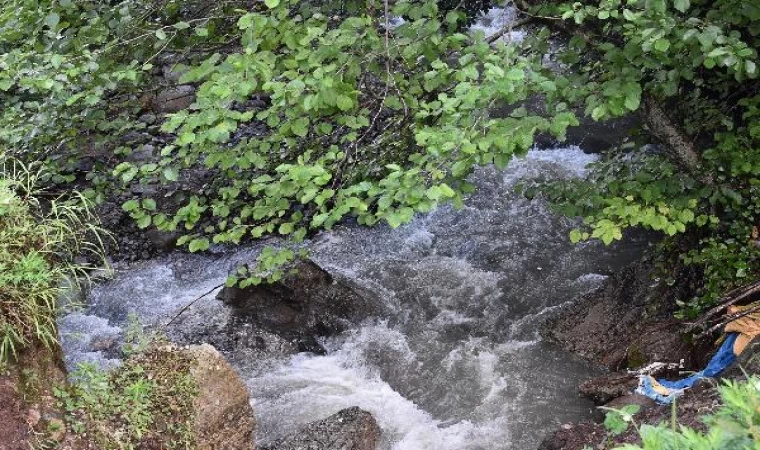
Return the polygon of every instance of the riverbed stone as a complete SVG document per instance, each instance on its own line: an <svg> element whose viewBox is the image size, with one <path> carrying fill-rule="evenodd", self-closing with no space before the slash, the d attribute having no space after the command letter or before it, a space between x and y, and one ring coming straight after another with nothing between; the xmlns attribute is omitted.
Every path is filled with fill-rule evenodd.
<svg viewBox="0 0 760 450"><path fill-rule="evenodd" d="M236 287L225 287L216 297L232 308L235 324L250 324L255 330L273 334L295 344L299 351L322 353L322 349L318 342L319 338L336 335L358 324L363 320L378 313L380 303L372 295L346 280L334 277L311 260L304 260L296 263L282 280L274 283L248 287L243 289Z"/></svg>
<svg viewBox="0 0 760 450"><path fill-rule="evenodd" d="M343 410L322 420L310 424L301 430L263 447L262 450L375 450L380 436L381 430L373 416L368 412L356 407L352 407Z"/></svg>
<svg viewBox="0 0 760 450"><path fill-rule="evenodd" d="M235 370L216 349L209 345L199 345L182 349L194 360L189 373L197 385L198 393L194 403L195 418L192 429L195 433L197 450L253 450L253 435L255 427L255 420L247 387Z"/></svg>
<svg viewBox="0 0 760 450"><path fill-rule="evenodd" d="M598 405L602 405L616 398L632 393L638 384L638 380L633 374L624 373L617 373L609 374L589 380L581 384L579 391L582 395L588 398Z"/></svg>

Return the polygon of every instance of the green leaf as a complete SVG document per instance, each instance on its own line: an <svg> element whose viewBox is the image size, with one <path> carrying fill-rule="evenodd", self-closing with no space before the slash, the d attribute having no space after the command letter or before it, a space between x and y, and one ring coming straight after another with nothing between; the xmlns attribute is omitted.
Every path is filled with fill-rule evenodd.
<svg viewBox="0 0 760 450"><path fill-rule="evenodd" d="M152 219L150 215L143 215L137 219L136 223L139 229L144 229L150 226L151 224Z"/></svg>
<svg viewBox="0 0 760 450"><path fill-rule="evenodd" d="M625 89L626 96L624 104L630 111L634 111L638 109L640 105L642 90L638 83L627 83Z"/></svg>
<svg viewBox="0 0 760 450"><path fill-rule="evenodd" d="M155 31L155 36L160 40L166 40L167 38L167 36L164 30L163 29L159 29Z"/></svg>
<svg viewBox="0 0 760 450"><path fill-rule="evenodd" d="M670 48L670 41L664 38L660 38L655 41L654 46L655 49L661 52L665 52L666 51Z"/></svg>
<svg viewBox="0 0 760 450"><path fill-rule="evenodd" d="M135 210L140 207L139 206L139 202L138 201L133 199L126 202L122 205L122 209L126 212L130 212Z"/></svg>
<svg viewBox="0 0 760 450"><path fill-rule="evenodd" d="M429 187L426 192L426 197L432 200L436 201L440 199L443 194L440 187L436 185Z"/></svg>
<svg viewBox="0 0 760 450"><path fill-rule="evenodd" d="M348 111L352 109L354 105L353 100L349 97L345 95L339 95L336 100L336 106L343 111Z"/></svg>
<svg viewBox="0 0 760 450"><path fill-rule="evenodd" d="M685 12L689 9L690 5L690 1L688 0L674 0L674 8L683 13Z"/></svg>
<svg viewBox="0 0 760 450"><path fill-rule="evenodd" d="M291 131L296 135L300 137L304 137L308 134L308 130L309 120L307 117L301 117L291 122Z"/></svg>
<svg viewBox="0 0 760 450"><path fill-rule="evenodd" d="M44 24L48 26L49 28L54 29L57 27L60 21L60 15L54 12L51 12L46 16L44 20Z"/></svg>
<svg viewBox="0 0 760 450"><path fill-rule="evenodd" d="M745 63L745 67L746 73L750 75L754 75L756 72L756 64L755 62L750 60L746 60Z"/></svg>
<svg viewBox="0 0 760 450"><path fill-rule="evenodd" d="M207 238L196 238L191 241L188 248L190 252L195 252L208 250L210 244Z"/></svg>
<svg viewBox="0 0 760 450"><path fill-rule="evenodd" d="M280 225L278 231L280 234L285 235L292 233L294 228L293 223L285 222Z"/></svg>
<svg viewBox="0 0 760 450"><path fill-rule="evenodd" d="M142 205L144 209L151 211L155 211L157 206L155 200L148 198L142 200Z"/></svg>
<svg viewBox="0 0 760 450"><path fill-rule="evenodd" d="M265 0L265 4L269 9L273 9L280 5L280 0Z"/></svg>
<svg viewBox="0 0 760 450"><path fill-rule="evenodd" d="M178 170L172 167L165 167L163 171L163 175L166 180L171 181L177 181L178 179Z"/></svg>

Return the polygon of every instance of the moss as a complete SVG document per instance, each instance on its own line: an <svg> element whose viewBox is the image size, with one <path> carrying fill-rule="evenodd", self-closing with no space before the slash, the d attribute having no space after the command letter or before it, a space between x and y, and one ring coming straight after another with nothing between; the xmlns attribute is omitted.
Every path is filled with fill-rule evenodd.
<svg viewBox="0 0 760 450"><path fill-rule="evenodd" d="M644 366L648 363L648 359L644 354L639 347L634 346L628 349L626 357L627 357L627 368L636 368Z"/></svg>
<svg viewBox="0 0 760 450"><path fill-rule="evenodd" d="M90 366L85 366L73 375L78 381L59 396L61 403L68 411L67 420L72 430L104 450L140 449L154 450L193 448L194 437L192 427L194 415L193 404L197 394L197 387L190 373L192 361L186 354L168 345L154 345L146 351L127 360L122 367L110 374L103 373Z"/></svg>

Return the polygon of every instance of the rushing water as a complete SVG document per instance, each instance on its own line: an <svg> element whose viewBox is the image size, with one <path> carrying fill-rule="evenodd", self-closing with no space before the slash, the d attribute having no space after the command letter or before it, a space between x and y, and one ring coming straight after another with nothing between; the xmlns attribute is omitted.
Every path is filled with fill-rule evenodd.
<svg viewBox="0 0 760 450"><path fill-rule="evenodd" d="M250 387L258 422L257 440L266 442L354 404L372 412L383 429L381 448L413 450L534 449L545 432L561 423L590 415L593 406L576 395L577 384L593 373L587 365L540 341L536 327L547 313L600 283L606 275L636 257L645 242L629 242L608 249L594 243L571 246L566 236L575 223L550 213L541 200L528 201L513 192L515 183L536 179L583 176L584 166L594 158L575 148L531 151L526 158L515 160L505 172L485 167L472 177L478 188L460 210L444 206L399 229L342 227L311 242L314 260L323 267L378 294L387 311L383 317L374 317L356 329L325 342L326 355L301 354L262 361L261 355L240 350L229 355ZM119 362L104 348L123 335L128 312L136 313L149 326L163 323L188 302L221 282L237 262L251 259L257 251L255 247L227 254L207 255L176 254L119 271L113 280L93 288L87 309L59 319L68 365L88 359L109 367ZM207 335L223 328L229 313L212 295L193 306L183 317L172 337L186 339L201 327Z"/></svg>

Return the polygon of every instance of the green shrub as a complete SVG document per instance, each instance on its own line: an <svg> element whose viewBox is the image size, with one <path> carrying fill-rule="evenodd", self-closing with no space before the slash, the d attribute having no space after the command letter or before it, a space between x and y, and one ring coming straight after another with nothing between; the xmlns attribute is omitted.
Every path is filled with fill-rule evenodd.
<svg viewBox="0 0 760 450"><path fill-rule="evenodd" d="M701 432L685 426L676 426L675 420L672 424L642 425L638 428L641 439L641 445L628 444L618 447L617 450L723 450L756 449L760 448L760 378L753 376L744 381L735 381L727 380L719 389L723 403L714 414L704 417L707 431Z"/></svg>
<svg viewBox="0 0 760 450"><path fill-rule="evenodd" d="M52 348L58 340L56 325L57 302L63 291L66 280L76 280L87 276L87 266L72 263L74 257L88 254L100 257L102 248L97 222L84 199L77 197L74 202L59 199L45 199L46 193L35 190L39 174L28 170L21 163L5 160L0 175L0 365L15 358L25 347L38 344Z"/></svg>

